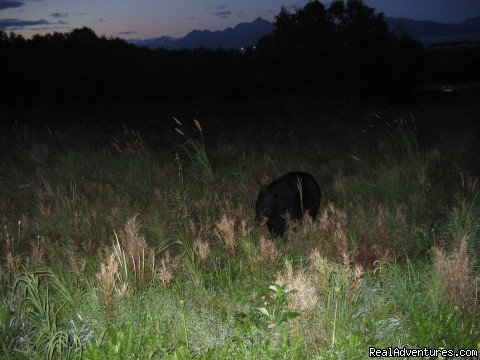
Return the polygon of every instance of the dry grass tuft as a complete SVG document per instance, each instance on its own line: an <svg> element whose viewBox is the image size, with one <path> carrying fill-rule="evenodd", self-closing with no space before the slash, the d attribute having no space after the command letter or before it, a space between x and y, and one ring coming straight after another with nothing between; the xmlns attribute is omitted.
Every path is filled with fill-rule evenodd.
<svg viewBox="0 0 480 360"><path fill-rule="evenodd" d="M330 285L330 279L333 272L334 268L333 264L328 261L326 257L322 256L317 248L316 248L311 251L310 257L312 270L313 276L318 289L321 292L327 292Z"/></svg>
<svg viewBox="0 0 480 360"><path fill-rule="evenodd" d="M248 220L244 219L242 219L241 222L241 231L242 237L246 238L247 237L251 234L252 230L252 227L248 226Z"/></svg>
<svg viewBox="0 0 480 360"><path fill-rule="evenodd" d="M139 214L134 214L127 222L123 230L121 230L118 236L114 230L116 241L113 245L121 271L122 276L125 281L133 281L138 284L144 284L154 279L155 270L155 253L154 249L149 247L143 235L140 234L140 226L136 219ZM131 277L133 273L133 280Z"/></svg>
<svg viewBox="0 0 480 360"><path fill-rule="evenodd" d="M348 271L350 282L350 290L356 290L359 288L363 281L363 277L364 273L363 267L359 264L355 264L354 266L349 268L349 273Z"/></svg>
<svg viewBox="0 0 480 360"><path fill-rule="evenodd" d="M262 236L259 243L260 251L260 260L264 263L270 265L272 268L275 267L280 256L280 254L276 246L274 241L268 237Z"/></svg>
<svg viewBox="0 0 480 360"><path fill-rule="evenodd" d="M353 254L355 249L350 246L348 241L349 227L346 213L338 209L330 202L324 209L317 222L307 213L304 214L301 222L293 220L287 215L285 218L287 223L286 234L296 249L302 249L308 253L312 251L316 248L322 249L322 253L330 257L335 257L341 261L345 261L345 255Z"/></svg>
<svg viewBox="0 0 480 360"><path fill-rule="evenodd" d="M136 280L146 280L145 276L149 274L150 279L153 278L155 258L154 249L150 249L143 235L140 234L140 226L137 220L138 214L134 214L127 222L123 230L120 232L119 243L125 254L126 264L134 274ZM119 257L120 262L123 257ZM151 263L147 260L151 258Z"/></svg>
<svg viewBox="0 0 480 360"><path fill-rule="evenodd" d="M177 265L175 260L171 258L168 251L167 251L161 261L161 264L159 272L159 276L162 283L165 288L169 288L171 284L174 279L175 272Z"/></svg>
<svg viewBox="0 0 480 360"><path fill-rule="evenodd" d="M214 230L215 235L220 239L230 257L233 257L236 251L237 247L237 243L235 239L235 221L233 218L229 218L227 214L224 213L219 221L215 224L216 226Z"/></svg>
<svg viewBox="0 0 480 360"><path fill-rule="evenodd" d="M339 281L348 288L349 293L354 293L359 288L363 281L363 276L364 272L363 267L359 264L355 264L350 261L350 257L348 253L344 253L342 264L336 264L331 262L325 257L321 255L318 249L314 249L310 255L312 275L311 276L317 286L319 293L328 293L330 290L332 278L333 277L337 278L337 282Z"/></svg>
<svg viewBox="0 0 480 360"><path fill-rule="evenodd" d="M290 213L285 213L284 218L286 222L286 226L285 233L287 238L289 239L293 239L300 240L297 231L296 231L299 225L299 221L291 218ZM302 235L307 235L303 237L302 238L303 242L306 242L305 241L304 237L308 237L309 230L308 226L303 227L304 230ZM303 248L306 246L304 245L301 247Z"/></svg>
<svg viewBox="0 0 480 360"><path fill-rule="evenodd" d="M100 270L97 276L100 283L100 286L104 294L105 295L109 295L113 294L114 289L118 279L118 263L115 256L115 253L111 252L108 262L104 263L102 262L100 266Z"/></svg>
<svg viewBox="0 0 480 360"><path fill-rule="evenodd" d="M236 205L236 207L228 200L224 200L221 205L221 212L225 214L230 218L239 219L244 219L248 218L248 217L245 205L241 202ZM225 188L231 187L229 183L225 183Z"/></svg>
<svg viewBox="0 0 480 360"><path fill-rule="evenodd" d="M457 248L448 255L443 249L438 248L434 249L434 265L435 271L444 289L444 299L447 305L451 306L466 307L471 303L475 295L472 290L479 279L474 277L474 262L468 254L468 240L467 236L463 236Z"/></svg>
<svg viewBox="0 0 480 360"><path fill-rule="evenodd" d="M193 244L193 250L195 253L197 261L199 267L202 268L204 267L208 258L210 254L210 247L208 242L203 240L199 238L195 238Z"/></svg>
<svg viewBox="0 0 480 360"><path fill-rule="evenodd" d="M140 227L137 218L139 214L135 214L128 220L124 228L121 232L120 243L124 248L128 256L134 261L141 258L148 246L144 237L140 233Z"/></svg>
<svg viewBox="0 0 480 360"><path fill-rule="evenodd" d="M116 253L112 252L109 257L108 261L105 263L101 263L100 270L97 276L99 282L100 290L102 294L102 300L105 307L106 318L106 322L109 323L113 310L116 306L121 298L127 293L128 287L127 283L122 280L118 271L119 265L117 258Z"/></svg>
<svg viewBox="0 0 480 360"><path fill-rule="evenodd" d="M193 249L197 263L200 268L204 267L207 261L210 254L210 245L208 241L204 240L208 238L211 233L210 227L207 225L202 226L190 221L190 235L193 239L192 249Z"/></svg>
<svg viewBox="0 0 480 360"><path fill-rule="evenodd" d="M344 257L352 252L349 248L348 241L348 225L346 213L338 209L330 202L325 208L318 223L318 227L319 236L321 241L322 249L332 252L338 258L344 261L348 260Z"/></svg>
<svg viewBox="0 0 480 360"><path fill-rule="evenodd" d="M318 296L315 289L314 282L310 274L309 274L302 268L295 271L294 270L291 263L286 262L286 266L282 273L277 276L276 282L281 285L284 285L286 291L294 291L288 294L289 306L293 309L299 311L310 311L314 310L318 301Z"/></svg>

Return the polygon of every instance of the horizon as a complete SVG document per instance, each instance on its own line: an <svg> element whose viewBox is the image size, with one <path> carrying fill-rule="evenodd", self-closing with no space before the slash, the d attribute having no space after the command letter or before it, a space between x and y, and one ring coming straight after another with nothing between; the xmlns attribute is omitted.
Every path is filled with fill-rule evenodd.
<svg viewBox="0 0 480 360"><path fill-rule="evenodd" d="M272 23L283 5L291 12L309 2L303 1L267 0L260 5L250 0L239 2L218 2L210 0L199 3L192 0L184 0L180 4L168 1L159 4L151 0L136 1L122 0L106 4L91 0L0 0L0 28L8 32L12 31L30 39L33 35L51 33L55 31L66 32L76 28L89 27L98 35L118 37L126 40L155 38L165 36L179 39L194 30L203 30L216 31L234 27L240 23L250 23L259 17ZM363 2L389 17L398 17L447 23L459 23L467 19L480 15L480 0L392 0L387 3L383 0L367 0ZM321 1L327 6L332 1Z"/></svg>

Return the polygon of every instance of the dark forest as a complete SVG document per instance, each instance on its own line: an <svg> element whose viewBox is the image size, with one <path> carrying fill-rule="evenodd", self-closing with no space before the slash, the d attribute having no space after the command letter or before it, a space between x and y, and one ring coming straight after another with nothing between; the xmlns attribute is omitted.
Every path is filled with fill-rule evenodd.
<svg viewBox="0 0 480 360"><path fill-rule="evenodd" d="M199 48L194 50L154 51L133 46L120 39L99 37L89 28L75 29L68 33L55 33L26 39L13 33L0 32L0 67L2 82L1 98L3 103L25 105L35 102L66 104L74 102L97 103L145 100L165 102L181 98L235 97L244 96L252 98L271 93L300 93L311 98L350 95L371 95L399 101L411 98L422 85L445 82L479 81L480 71L476 65L480 59L480 50L456 51L426 51L422 44L406 35L399 38L389 31L383 16L360 2L335 2L327 8L315 0L292 14L283 8L276 18L273 33L262 38L256 47L250 48L245 52Z"/></svg>

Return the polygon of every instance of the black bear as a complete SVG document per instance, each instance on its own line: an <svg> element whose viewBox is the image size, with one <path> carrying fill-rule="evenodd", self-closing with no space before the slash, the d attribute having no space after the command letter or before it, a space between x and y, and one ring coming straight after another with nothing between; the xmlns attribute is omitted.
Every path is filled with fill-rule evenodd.
<svg viewBox="0 0 480 360"><path fill-rule="evenodd" d="M256 217L256 222L258 226L262 226L267 225L270 232L273 236L284 236L286 225L285 215L288 213L292 219L300 220L306 211L313 219L317 215L320 201L320 189L314 177L308 173L296 171L288 173L266 186L261 188L255 205Z"/></svg>

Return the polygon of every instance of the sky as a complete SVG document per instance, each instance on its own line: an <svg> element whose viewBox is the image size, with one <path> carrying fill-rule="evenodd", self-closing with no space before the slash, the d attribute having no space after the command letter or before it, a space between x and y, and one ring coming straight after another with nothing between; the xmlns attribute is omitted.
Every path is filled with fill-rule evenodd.
<svg viewBox="0 0 480 360"><path fill-rule="evenodd" d="M250 22L259 17L272 21L283 5L292 10L305 4L308 0L150 0L0 0L0 27L7 31L13 31L26 37L56 31L64 32L74 28L86 26L94 30L98 35L115 36L127 39L138 38L143 39L162 35L180 37L193 30L222 30L242 22ZM457 23L471 17L480 16L480 0L364 0L365 3L388 16ZM327 5L330 0L322 2Z"/></svg>

